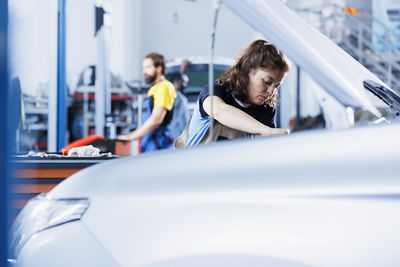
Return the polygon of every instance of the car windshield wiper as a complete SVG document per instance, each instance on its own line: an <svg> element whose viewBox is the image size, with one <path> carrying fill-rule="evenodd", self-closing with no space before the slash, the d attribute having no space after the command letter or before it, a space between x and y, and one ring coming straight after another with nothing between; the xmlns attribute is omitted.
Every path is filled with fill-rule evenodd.
<svg viewBox="0 0 400 267"><path fill-rule="evenodd" d="M400 116L400 96L395 92L391 89L371 80L365 80L364 82L363 80L364 87L380 99L391 108L396 116Z"/></svg>

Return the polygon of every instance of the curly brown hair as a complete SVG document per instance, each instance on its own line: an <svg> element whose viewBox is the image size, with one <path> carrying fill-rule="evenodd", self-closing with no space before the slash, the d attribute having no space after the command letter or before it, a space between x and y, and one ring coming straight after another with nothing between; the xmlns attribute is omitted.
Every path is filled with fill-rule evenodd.
<svg viewBox="0 0 400 267"><path fill-rule="evenodd" d="M255 40L242 50L239 54L236 60L236 63L225 72L217 79L218 85L224 86L233 96L242 102L248 104L252 104L248 98L248 94L247 90L249 82L249 73L251 69L255 70L260 69L272 69L281 71L285 73L290 70L289 62L285 55L271 43L265 40ZM276 94L264 104L273 107L278 103L277 94Z"/></svg>

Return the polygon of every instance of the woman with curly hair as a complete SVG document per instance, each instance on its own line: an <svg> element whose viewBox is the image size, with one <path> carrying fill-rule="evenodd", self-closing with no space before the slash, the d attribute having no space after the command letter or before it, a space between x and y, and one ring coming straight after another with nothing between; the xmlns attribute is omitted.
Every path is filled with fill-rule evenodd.
<svg viewBox="0 0 400 267"><path fill-rule="evenodd" d="M285 134L289 134L289 129L275 128L274 118L276 113L277 97L277 90L290 68L288 61L285 55L272 44L264 40L256 40L247 46L239 55L235 64L219 77L214 84L214 94L210 97L208 85L203 89L198 98L198 104L194 111L191 119L182 135L175 142L175 147L191 146L221 140L254 135L269 136ZM213 137L210 133L210 116L214 119Z"/></svg>

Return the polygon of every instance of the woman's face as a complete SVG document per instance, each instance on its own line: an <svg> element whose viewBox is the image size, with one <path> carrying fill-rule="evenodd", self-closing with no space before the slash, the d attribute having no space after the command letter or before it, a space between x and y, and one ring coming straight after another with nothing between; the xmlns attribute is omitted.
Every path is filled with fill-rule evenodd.
<svg viewBox="0 0 400 267"><path fill-rule="evenodd" d="M248 97L251 103L258 105L262 105L271 98L274 94L276 89L281 83L284 77L285 73L279 70L271 69L251 69L249 73L249 82L247 90Z"/></svg>

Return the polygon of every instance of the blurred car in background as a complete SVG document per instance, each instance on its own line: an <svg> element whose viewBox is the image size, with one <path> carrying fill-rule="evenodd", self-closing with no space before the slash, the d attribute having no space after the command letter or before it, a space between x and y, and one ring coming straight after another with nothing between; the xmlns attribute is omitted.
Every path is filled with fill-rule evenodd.
<svg viewBox="0 0 400 267"><path fill-rule="evenodd" d="M173 83L174 77L180 76L182 63L185 59L189 61L189 65L184 69L185 83L185 87L182 93L187 97L189 104L189 110L192 111L193 110L198 96L201 91L209 82L208 78L208 74L210 58L208 57L196 57L193 56L185 58L176 58L172 60L167 61L166 64L167 71L166 72L166 78ZM232 58L222 57L217 57L213 59L214 76L214 80L216 79L232 65L233 65L234 61Z"/></svg>

